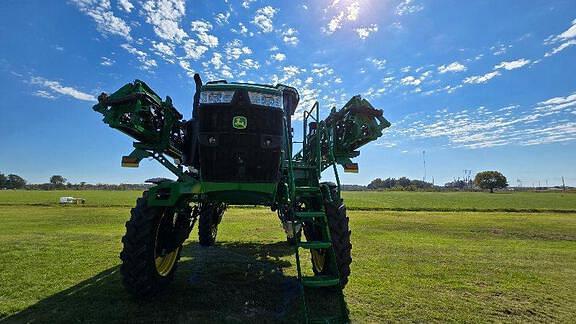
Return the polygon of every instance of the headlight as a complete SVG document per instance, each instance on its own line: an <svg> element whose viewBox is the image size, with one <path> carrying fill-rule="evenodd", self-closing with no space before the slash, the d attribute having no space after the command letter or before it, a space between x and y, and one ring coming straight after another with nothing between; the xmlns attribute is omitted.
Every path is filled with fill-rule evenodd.
<svg viewBox="0 0 576 324"><path fill-rule="evenodd" d="M256 92L248 92L251 104L283 109L283 100L282 96L278 95L268 94Z"/></svg>
<svg viewBox="0 0 576 324"><path fill-rule="evenodd" d="M203 104L209 104L230 103L232 100L234 95L234 91L203 91L200 95L200 103Z"/></svg>

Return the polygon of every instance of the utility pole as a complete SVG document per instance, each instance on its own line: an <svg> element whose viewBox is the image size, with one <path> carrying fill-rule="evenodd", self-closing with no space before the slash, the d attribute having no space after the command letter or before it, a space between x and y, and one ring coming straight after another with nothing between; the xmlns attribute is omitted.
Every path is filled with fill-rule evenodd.
<svg viewBox="0 0 576 324"><path fill-rule="evenodd" d="M426 180L426 162L425 155L426 151L424 150L422 151L423 163L424 171L423 182L427 181Z"/></svg>

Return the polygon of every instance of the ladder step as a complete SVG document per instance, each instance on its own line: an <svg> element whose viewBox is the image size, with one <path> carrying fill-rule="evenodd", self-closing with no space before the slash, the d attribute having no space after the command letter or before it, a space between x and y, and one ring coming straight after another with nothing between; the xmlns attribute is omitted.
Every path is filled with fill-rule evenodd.
<svg viewBox="0 0 576 324"><path fill-rule="evenodd" d="M299 241L298 246L305 249L323 249L328 248L332 245L331 242L317 241L310 241L306 242L300 242Z"/></svg>
<svg viewBox="0 0 576 324"><path fill-rule="evenodd" d="M325 213L323 212L296 212L295 215L297 218L302 219L306 219L323 218L325 217Z"/></svg>
<svg viewBox="0 0 576 324"><path fill-rule="evenodd" d="M297 193L316 193L320 192L320 188L318 187L300 186L295 188Z"/></svg>
<svg viewBox="0 0 576 324"><path fill-rule="evenodd" d="M294 166L293 169L306 169L315 170L318 168L315 166L301 165L299 166Z"/></svg>
<svg viewBox="0 0 576 324"><path fill-rule="evenodd" d="M336 286L340 284L340 281L338 277L319 275L321 276L305 277L301 277L302 283L305 287L312 287L314 288L319 287L323 287Z"/></svg>
<svg viewBox="0 0 576 324"><path fill-rule="evenodd" d="M314 324L319 323L317 324L324 323L322 324L333 323L348 323L348 320L342 317L338 316L331 316L329 317L321 317L311 318L309 319L309 323Z"/></svg>

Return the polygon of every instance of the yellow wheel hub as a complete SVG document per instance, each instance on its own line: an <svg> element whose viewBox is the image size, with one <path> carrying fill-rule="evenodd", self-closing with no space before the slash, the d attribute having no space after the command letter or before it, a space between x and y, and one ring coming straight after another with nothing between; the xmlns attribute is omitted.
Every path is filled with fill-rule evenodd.
<svg viewBox="0 0 576 324"><path fill-rule="evenodd" d="M171 271L174 266L175 265L179 250L179 248L178 248L174 251L170 252L167 254L163 256L156 256L155 259L155 263L156 269L159 275L163 276L167 276Z"/></svg>
<svg viewBox="0 0 576 324"><path fill-rule="evenodd" d="M160 228L164 222L164 217L163 215L160 221L156 230L154 254L155 266L157 271L160 276L167 276L171 271L176 263L180 247L179 247L172 251L158 255L158 249ZM169 221L173 224L173 220L176 215L173 215Z"/></svg>
<svg viewBox="0 0 576 324"><path fill-rule="evenodd" d="M326 256L325 255L326 251L324 250L320 251L316 250L311 250L312 260L313 265L316 270L316 271L321 272L324 270Z"/></svg>

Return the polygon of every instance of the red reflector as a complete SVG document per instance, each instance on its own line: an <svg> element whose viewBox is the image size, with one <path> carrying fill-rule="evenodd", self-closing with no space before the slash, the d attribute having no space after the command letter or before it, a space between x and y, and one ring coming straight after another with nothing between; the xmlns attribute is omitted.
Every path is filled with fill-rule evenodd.
<svg viewBox="0 0 576 324"><path fill-rule="evenodd" d="M139 161L136 159L132 158L128 156L124 156L122 157L121 166L124 167L138 167L139 165Z"/></svg>
<svg viewBox="0 0 576 324"><path fill-rule="evenodd" d="M345 164L344 167L344 172L349 173L358 173L359 169L358 168L358 164L356 163L352 163L348 164Z"/></svg>

